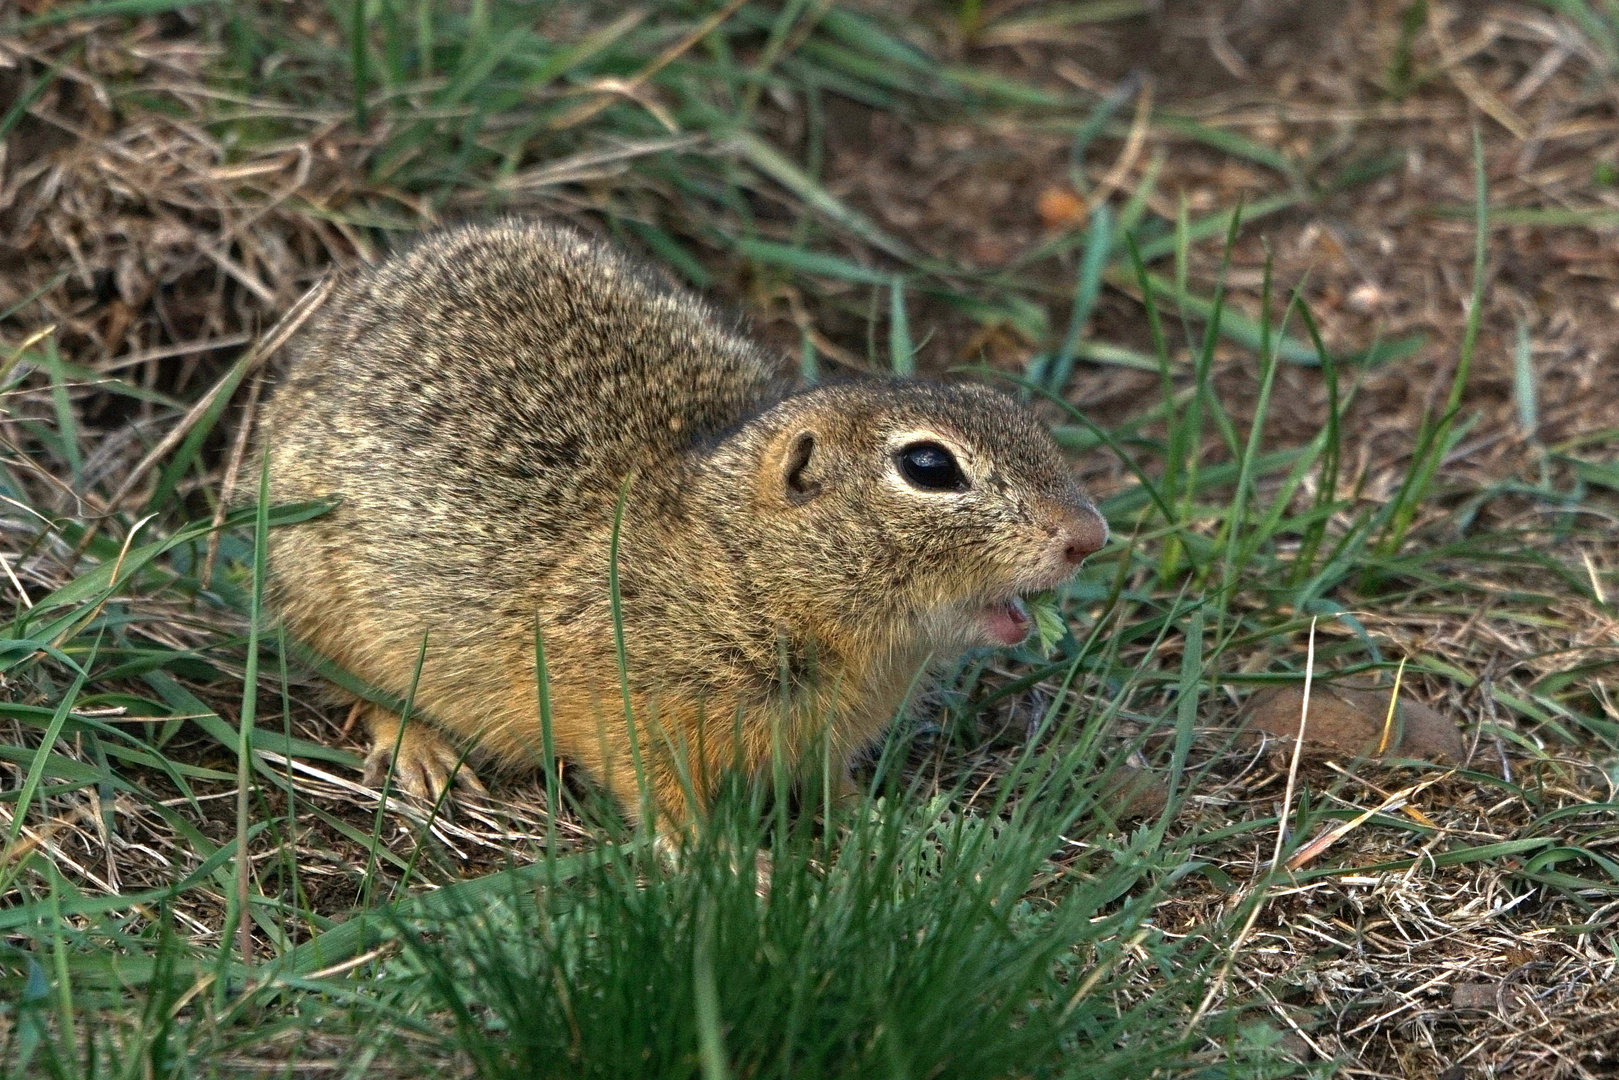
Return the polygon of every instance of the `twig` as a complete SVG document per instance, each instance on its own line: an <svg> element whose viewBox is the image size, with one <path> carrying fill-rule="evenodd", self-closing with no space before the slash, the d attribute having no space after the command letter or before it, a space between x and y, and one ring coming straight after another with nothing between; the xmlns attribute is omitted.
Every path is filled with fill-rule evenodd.
<svg viewBox="0 0 1619 1080"><path fill-rule="evenodd" d="M1291 871L1298 870L1377 814L1405 809L1410 810L1408 806L1410 799L1425 789L1454 775L1454 769L1425 780L1386 797L1381 804L1365 810L1354 818L1343 823L1296 851L1287 862L1286 868Z"/></svg>
<svg viewBox="0 0 1619 1080"><path fill-rule="evenodd" d="M1471 70L1463 66L1466 57L1461 54L1449 37L1446 24L1447 18L1437 4L1428 10L1428 28L1442 57L1442 69L1456 87L1473 105L1493 119L1520 141L1527 140L1531 133L1529 126L1515 111L1481 83Z"/></svg>
<svg viewBox="0 0 1619 1080"><path fill-rule="evenodd" d="M8 561L0 554L0 567L15 589L25 609L31 610L33 606L32 602L23 586L12 569Z"/></svg>
<svg viewBox="0 0 1619 1080"><path fill-rule="evenodd" d="M304 982L333 977L362 966L397 949L399 945L399 941L390 941L361 955L320 970L296 976L300 982Z"/></svg>
<svg viewBox="0 0 1619 1080"><path fill-rule="evenodd" d="M96 369L103 374L153 361L243 345L251 341L251 335L245 332L216 338L205 338L165 347L132 353L116 357Z"/></svg>
<svg viewBox="0 0 1619 1080"><path fill-rule="evenodd" d="M1139 157L1150 128L1154 98L1154 84L1149 77L1143 84L1137 100L1136 112L1124 145L1114 164L1098 185L1090 201L1094 204L1107 199L1113 192L1121 188Z"/></svg>
<svg viewBox="0 0 1619 1080"><path fill-rule="evenodd" d="M206 589L211 581L220 543L221 528L231 502L254 422L256 408L265 378L262 371L254 375L227 465L208 537L205 559L199 578L202 587Z"/></svg>

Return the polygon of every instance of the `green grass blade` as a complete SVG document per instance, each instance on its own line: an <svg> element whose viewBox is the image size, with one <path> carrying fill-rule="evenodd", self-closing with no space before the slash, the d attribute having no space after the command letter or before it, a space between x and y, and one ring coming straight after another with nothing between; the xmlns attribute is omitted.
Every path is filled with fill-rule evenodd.
<svg viewBox="0 0 1619 1080"><path fill-rule="evenodd" d="M1089 321L1100 291L1103 273L1112 257L1113 244L1112 215L1106 202L1098 205L1093 213L1085 244L1085 255L1080 267L1068 329L1056 356L1048 385L1055 394L1063 394L1071 377L1080 348L1080 339Z"/></svg>
<svg viewBox="0 0 1619 1080"><path fill-rule="evenodd" d="M907 263L917 263L918 257L907 245L883 231L864 215L850 208L772 146L751 133L741 132L736 135L735 142L743 157L752 165L804 201L811 209L880 250Z"/></svg>
<svg viewBox="0 0 1619 1080"><path fill-rule="evenodd" d="M1402 546L1443 459L1452 447L1455 423L1474 357L1485 298L1490 209L1482 136L1476 125L1473 134L1475 201L1475 237L1472 293L1456 367L1444 411L1437 419L1426 417L1410 469L1389 508L1384 532L1375 549L1382 557L1392 556Z"/></svg>
<svg viewBox="0 0 1619 1080"><path fill-rule="evenodd" d="M368 25L366 0L350 0L350 59L355 129L363 133L368 127L368 111L366 99L368 92Z"/></svg>
<svg viewBox="0 0 1619 1080"><path fill-rule="evenodd" d="M710 911L707 918L700 918L694 967L693 1002L697 1020L699 1049L704 1080L728 1080L731 1074L727 1063L722 1030L713 955L713 919Z"/></svg>
<svg viewBox="0 0 1619 1080"><path fill-rule="evenodd" d="M61 449L67 461L75 487L79 486L83 464L77 418L70 399L66 382L66 376L54 338L49 338L46 343L45 353L50 374L52 403L56 416L56 431Z"/></svg>
<svg viewBox="0 0 1619 1080"><path fill-rule="evenodd" d="M903 277L896 275L892 280L890 294L889 348L893 372L899 377L908 377L915 374L915 351L910 334L905 302Z"/></svg>
<svg viewBox="0 0 1619 1080"><path fill-rule="evenodd" d="M219 3L223 0L97 0L97 2L54 6L43 12L19 21L18 30L25 30L77 20L85 20L124 15L148 16L177 11L185 8Z"/></svg>
<svg viewBox="0 0 1619 1080"><path fill-rule="evenodd" d="M820 372L817 351L813 340L807 332L801 335L800 366L800 377L802 382L807 385L812 385L820 380Z"/></svg>
<svg viewBox="0 0 1619 1080"><path fill-rule="evenodd" d="M652 792L643 756L630 685L630 668L625 635L620 577L620 545L625 512L634 476L631 472L621 485L613 519L609 555L608 578L610 610L624 718L638 790L638 832L656 830ZM623 799L623 792L610 792L616 798Z"/></svg>
<svg viewBox="0 0 1619 1080"><path fill-rule="evenodd" d="M6 845L8 853L14 849L34 795L38 788L53 747L60 736L65 722L86 681L86 675L81 671L70 686L55 710L41 740L40 746L35 752L17 796L17 802L8 832Z"/></svg>
<svg viewBox="0 0 1619 1080"><path fill-rule="evenodd" d="M64 57L51 66L18 97L0 118L0 141L4 140L12 129L19 123L29 107L33 105L56 78L68 60Z"/></svg>
<svg viewBox="0 0 1619 1080"><path fill-rule="evenodd" d="M1269 168L1290 179L1298 177L1298 165L1286 155L1270 147L1227 130L1210 127L1188 118L1159 113L1154 119L1157 126L1176 133L1215 149Z"/></svg>
<svg viewBox="0 0 1619 1080"><path fill-rule="evenodd" d="M225 944L220 951L222 956L228 955L231 929L239 926L241 963L245 970L252 966L251 916L249 908L249 888L252 872L252 863L246 844L249 827L252 734L256 725L260 628L262 623L268 539L269 501L269 460L267 456L261 462L254 526L254 550L246 659L236 745L236 827L237 855L234 866L234 886L222 936Z"/></svg>
<svg viewBox="0 0 1619 1080"><path fill-rule="evenodd" d="M249 349L227 371L220 381L221 385L219 390L160 473L152 494L147 503L147 513L154 513L166 506L186 473L195 465L204 443L220 420L236 390L253 365L257 351Z"/></svg>
<svg viewBox="0 0 1619 1080"><path fill-rule="evenodd" d="M551 866L525 866L487 874L394 902L378 912L358 914L293 949L279 966L278 977L304 976L351 959L378 945L402 918L441 918L485 903L517 887L529 887L553 876L563 883L584 871L596 856L585 854L557 858ZM6 926L6 912L0 910L0 930Z"/></svg>
<svg viewBox="0 0 1619 1080"><path fill-rule="evenodd" d="M734 245L739 253L754 261L804 274L873 285L891 285L895 276L891 273L863 266L834 255L756 239L741 239Z"/></svg>

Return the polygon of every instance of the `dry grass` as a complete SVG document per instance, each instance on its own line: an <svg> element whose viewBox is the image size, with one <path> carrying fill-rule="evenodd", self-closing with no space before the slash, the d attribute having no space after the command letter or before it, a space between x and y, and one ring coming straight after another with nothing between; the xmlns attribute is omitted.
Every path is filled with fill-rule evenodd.
<svg viewBox="0 0 1619 1080"><path fill-rule="evenodd" d="M1619 340L1619 78L1611 42L1549 4L1431 2L1401 31L1411 5L1383 0L1289 4L1228 0L1119 21L1062 22L1059 7L986 3L980 28L942 7L889 3L918 41L953 63L1093 103L1136 71L1138 86L1074 167L1072 115L878 108L829 95L823 117L765 93L757 102L759 129L795 160L819 154L823 189L875 228L825 230L815 245L865 267L895 268L874 234L948 267L937 280L1033 299L1053 327L1064 324L1089 207L1139 193L1158 219L1274 205L1223 253L1218 238L1189 247L1184 282L1205 297L1224 279L1230 309L1258 319L1265 266L1283 293L1297 284L1334 352L1422 335L1410 357L1345 371L1336 529L1396 497L1411 470L1422 416L1443 406L1464 341L1472 289L1473 131L1480 136L1494 224L1464 422L1405 538L1332 594L1355 618L1319 624L1324 668L1406 659L1405 691L1463 727L1471 756L1454 771L1307 757L1290 801L1286 752L1233 744L1229 724L1252 686L1302 666L1307 617L1253 580L1230 609L1267 627L1228 646L1198 718L1189 795L1170 835L1195 839L1196 868L1173 886L1153 917L1165 934L1196 937L1264 896L1223 986L1282 1031L1292 1052L1355 1076L1619 1076L1619 718L1608 670L1619 655L1615 353ZM387 233L508 207L663 228L784 349L814 342L824 363L876 367L886 291L801 272L747 257L724 238L803 239L804 196L707 130L624 135L571 122L551 157L437 181L398 146L420 114L378 106L362 132L351 107L255 90L221 69L228 52L207 8L152 17L51 20L64 6L35 0L0 38L0 111L52 72L0 144L0 358L33 370L6 392L2 452L14 486L0 517L5 603L24 606L86 572L78 527L96 522L115 556L164 474L159 461L131 475L243 349L330 267L374 256ZM289 782L263 785L253 870L266 896L291 883L305 912L337 914L408 879L441 882L537 855L545 839L544 786L522 777L497 786L495 807L432 822L435 844L419 844L421 815L382 815L347 752L267 759ZM36 847L86 894L160 890L233 837L234 755L206 729L172 723L163 754L194 769L195 805L149 763L126 768L169 809L105 785L42 793L8 862ZM197 656L173 683L228 726L239 713L245 621L231 607L137 580L113 600L135 646ZM911 767L995 774L1057 689L1049 679L980 711L952 701ZM913 296L909 316L925 371L978 362L1019 373L1047 343L1019 318L973 318L946 299ZM1084 360L1067 397L1149 463L1158 373ZM1129 636L1117 664L1152 671L1122 709L1114 734L1163 762L1154 719L1173 710L1182 637ZM212 513L258 384L248 379L149 529ZM1300 446L1323 426L1328 397L1319 367L1280 366L1264 446ZM1294 878L1267 876L1279 817L1322 831L1429 779L1408 801L1366 819ZM748 172L749 219L722 199L698 205L648 163L673 153ZM262 671L261 712L277 715L285 692L293 737L339 747L341 718L313 705L311 678ZM1118 271L1092 312L1090 338L1152 353L1135 276ZM1228 338L1215 348L1209 382L1244 435L1259 399L1253 350ZM1150 534L1110 625L1127 631L1167 595ZM227 897L207 884L178 901L174 914L201 943L219 935ZM142 723L133 675L108 680L75 715ZM1127 497L1138 481L1117 457L1095 451L1078 462L1097 495ZM313 4L283 14L295 34L332 49L343 31ZM61 672L0 684L13 704L55 707ZM598 83L538 91L543 106L606 102ZM671 92L651 83L626 91L660 129ZM1177 377L1183 385L1197 348L1169 318ZM357 877L379 821L385 846L377 885ZM34 748L39 725L14 718L1 742ZM94 768L96 751L80 740L56 752ZM565 11L547 16L562 41L580 35ZM1133 972L1144 994L1163 976L1144 963ZM1211 425L1204 459L1220 461L1226 444ZM1192 513L1196 529L1215 536L1219 515ZM226 539L220 557L240 566L244 544ZM289 918L279 931L297 942L313 930ZM26 752L0 765L21 784Z"/></svg>

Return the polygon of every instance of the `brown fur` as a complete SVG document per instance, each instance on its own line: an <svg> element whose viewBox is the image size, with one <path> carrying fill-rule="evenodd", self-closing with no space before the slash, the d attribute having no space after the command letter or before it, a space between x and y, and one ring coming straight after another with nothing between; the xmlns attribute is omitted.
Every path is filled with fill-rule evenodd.
<svg viewBox="0 0 1619 1080"><path fill-rule="evenodd" d="M660 812L676 822L688 819L687 779L700 804L722 768L768 764L774 747L795 762L827 732L839 765L883 729L921 666L983 641L983 607L1060 582L1107 534L1049 437L1017 403L983 388L916 382L858 382L791 393L776 364L711 310L607 245L556 225L510 220L438 233L344 283L300 342L261 432L274 502L337 499L330 513L271 535L272 594L291 633L371 684L403 699L410 691L424 632L427 646L413 700L427 726L408 724L396 773L406 788L426 795L449 780L455 759L435 733L447 732L500 762L537 762L541 742L534 641L544 635L557 754L587 769L633 812L637 794L607 582L616 509L625 493L617 562L633 729ZM914 491L895 470L895 439L907 432L949 441L972 483L962 495ZM393 753L398 717L367 704L374 774Z"/></svg>

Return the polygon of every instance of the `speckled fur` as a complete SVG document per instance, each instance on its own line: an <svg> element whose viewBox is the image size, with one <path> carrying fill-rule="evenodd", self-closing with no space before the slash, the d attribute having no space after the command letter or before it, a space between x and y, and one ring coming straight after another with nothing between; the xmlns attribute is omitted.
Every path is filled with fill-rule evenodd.
<svg viewBox="0 0 1619 1080"><path fill-rule="evenodd" d="M841 762L880 732L928 656L943 660L982 639L974 620L985 604L1056 583L1073 570L1053 545L1079 534L1098 546L1106 532L1048 435L1013 401L982 388L918 382L852 382L793 392L774 361L703 304L607 245L556 225L512 220L437 233L343 283L299 343L260 432L275 502L337 499L333 512L271 535L272 595L291 632L374 686L404 698L426 633L413 722L401 742L401 767L444 754L435 731L476 742L482 755L513 764L539 760L535 625L546 643L557 753L588 770L633 811L636 798L608 589L609 552L619 494L628 484L618 560L632 715L658 807L674 823L690 818L684 774L701 802L722 767L768 763L773 743L795 761L826 731ZM906 489L893 468L894 437L903 432L937 433L958 449L973 490L948 500ZM396 717L368 706L377 760L394 746ZM418 777L428 792L448 774L427 764Z"/></svg>

